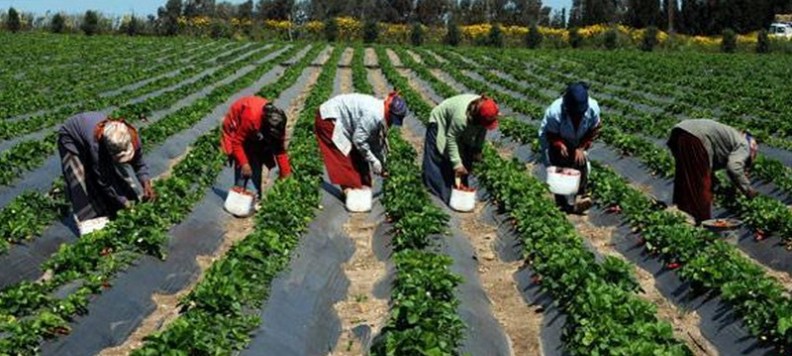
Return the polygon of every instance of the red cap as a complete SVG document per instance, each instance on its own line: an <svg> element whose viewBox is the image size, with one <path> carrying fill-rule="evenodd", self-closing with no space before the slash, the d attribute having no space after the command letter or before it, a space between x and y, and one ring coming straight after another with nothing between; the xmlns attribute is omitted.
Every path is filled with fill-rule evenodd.
<svg viewBox="0 0 792 356"><path fill-rule="evenodd" d="M488 130L492 130L498 127L498 121L499 109L496 103L493 99L489 98L485 98L478 104L478 115L481 125L485 127Z"/></svg>

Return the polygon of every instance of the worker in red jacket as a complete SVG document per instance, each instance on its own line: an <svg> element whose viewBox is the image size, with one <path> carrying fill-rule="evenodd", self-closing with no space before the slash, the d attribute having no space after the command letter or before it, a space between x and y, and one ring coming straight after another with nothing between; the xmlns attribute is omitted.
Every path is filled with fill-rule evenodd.
<svg viewBox="0 0 792 356"><path fill-rule="evenodd" d="M224 152L235 165L235 187L246 188L247 180L252 180L259 199L262 195L261 187L262 181L262 165L266 165L268 169L274 169L276 162L279 168L279 176L282 180L292 174L288 156L285 149L285 135L287 118L284 112L266 99L254 96L241 98L233 103L224 119L222 129L222 148Z"/></svg>

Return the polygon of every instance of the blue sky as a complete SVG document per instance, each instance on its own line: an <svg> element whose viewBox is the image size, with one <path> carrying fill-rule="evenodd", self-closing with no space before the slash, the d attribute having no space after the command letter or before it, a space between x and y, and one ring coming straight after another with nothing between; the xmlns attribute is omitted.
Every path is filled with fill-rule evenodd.
<svg viewBox="0 0 792 356"><path fill-rule="evenodd" d="M64 11L70 13L81 13L89 9L98 10L107 14L124 14L133 12L140 15L155 14L158 7L164 4L167 0L81 0L77 1L71 0L0 0L0 8L6 9L12 6L21 11L38 13L43 14L48 10L53 11ZM571 6L571 0L543 0L544 5L556 8ZM229 0L233 3L240 3L245 0Z"/></svg>

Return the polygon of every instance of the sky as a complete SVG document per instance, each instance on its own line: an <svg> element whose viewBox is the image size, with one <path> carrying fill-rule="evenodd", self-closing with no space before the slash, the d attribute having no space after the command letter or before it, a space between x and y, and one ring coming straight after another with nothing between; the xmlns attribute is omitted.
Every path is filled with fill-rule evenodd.
<svg viewBox="0 0 792 356"><path fill-rule="evenodd" d="M77 1L71 0L0 0L0 8L6 9L12 6L20 11L27 12L33 12L39 14L43 14L47 11L64 11L68 13L82 13L89 9L96 10L109 15L120 15L134 12L136 14L144 16L150 14L155 14L158 7L163 5L167 0L81 0ZM567 7L571 6L571 0L544 0L542 4L555 8ZM244 0L228 0L233 3L239 3L244 2Z"/></svg>

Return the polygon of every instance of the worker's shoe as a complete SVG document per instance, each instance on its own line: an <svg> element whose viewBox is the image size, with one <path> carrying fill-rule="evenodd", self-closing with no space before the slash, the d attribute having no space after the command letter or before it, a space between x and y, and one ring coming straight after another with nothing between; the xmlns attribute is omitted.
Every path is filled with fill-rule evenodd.
<svg viewBox="0 0 792 356"><path fill-rule="evenodd" d="M593 202L591 198L587 197L584 197L575 203L573 210L575 214L584 214L593 206Z"/></svg>

